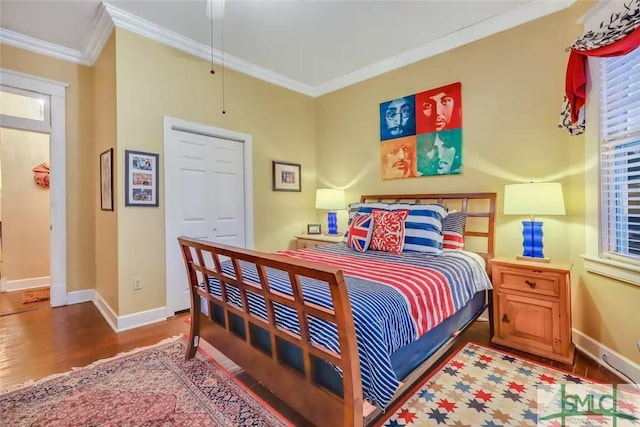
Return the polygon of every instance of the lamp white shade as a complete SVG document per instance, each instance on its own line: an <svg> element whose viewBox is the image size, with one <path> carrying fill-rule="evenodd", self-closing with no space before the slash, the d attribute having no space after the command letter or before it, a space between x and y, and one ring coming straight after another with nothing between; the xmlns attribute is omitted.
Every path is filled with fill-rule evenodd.
<svg viewBox="0 0 640 427"><path fill-rule="evenodd" d="M504 214L523 215L566 215L565 210L562 187L560 183L525 183L521 184L511 184L505 186L504 203Z"/></svg>
<svg viewBox="0 0 640 427"><path fill-rule="evenodd" d="M328 209L326 210L345 209L345 199L344 190L338 189L317 189L316 194L316 209Z"/></svg>

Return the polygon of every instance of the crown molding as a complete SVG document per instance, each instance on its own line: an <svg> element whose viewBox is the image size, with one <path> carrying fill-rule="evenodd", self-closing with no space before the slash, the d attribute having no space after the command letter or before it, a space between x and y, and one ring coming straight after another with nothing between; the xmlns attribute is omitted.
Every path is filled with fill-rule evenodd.
<svg viewBox="0 0 640 427"><path fill-rule="evenodd" d="M239 72L311 97L318 97L425 59L519 25L562 10L573 4L577 0L534 0L507 13L495 16L394 56L375 63L316 86L309 85L228 54L224 53L224 66ZM211 49L208 45L200 43L113 6L102 2L99 11L94 20L93 28L81 52L5 29L0 28L0 42L27 50L84 65L93 65L101 52L114 27L119 27L205 60L211 61ZM214 49L213 62L218 65L223 65L223 56L221 51ZM604 7L600 3L594 9Z"/></svg>
<svg viewBox="0 0 640 427"><path fill-rule="evenodd" d="M208 45L197 42L182 35L136 16L106 3L105 7L116 27L124 29L205 60L211 60L211 49ZM300 82L236 57L225 52L224 61L225 67L308 96L314 96L315 92L314 87ZM222 52L214 48L213 62L222 66Z"/></svg>
<svg viewBox="0 0 640 427"><path fill-rule="evenodd" d="M577 0L561 0L545 1L535 0L504 14L492 17L478 23L459 30L433 41L411 49L400 54L380 61L319 85L315 87L314 96L320 96L366 80L399 68L403 67L489 36L564 9L573 4Z"/></svg>
<svg viewBox="0 0 640 427"><path fill-rule="evenodd" d="M98 13L94 19L92 26L92 30L85 43L82 51L65 47L6 29L0 27L0 42L9 45L82 65L92 66L95 62L100 54L114 27L113 22L106 10L103 3L101 3Z"/></svg>
<svg viewBox="0 0 640 427"><path fill-rule="evenodd" d="M0 42L8 45L27 50L37 53L53 57L67 61L84 65L90 65L84 56L80 51L62 46L19 33L6 29L0 27Z"/></svg>
<svg viewBox="0 0 640 427"><path fill-rule="evenodd" d="M100 3L98 14L95 17L92 26L92 30L83 47L82 53L89 65L93 65L98 58L108 40L110 35L114 28L114 24L103 2Z"/></svg>

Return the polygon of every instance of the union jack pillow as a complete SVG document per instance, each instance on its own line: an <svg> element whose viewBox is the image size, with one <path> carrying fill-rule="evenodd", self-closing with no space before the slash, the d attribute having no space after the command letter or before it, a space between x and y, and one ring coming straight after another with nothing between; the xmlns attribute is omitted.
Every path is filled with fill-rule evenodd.
<svg viewBox="0 0 640 427"><path fill-rule="evenodd" d="M395 254L401 253L404 247L405 229L405 221L409 213L409 210L403 210L387 211L375 209L372 211L373 217L374 227L370 245L370 249L380 251L384 251Z"/></svg>
<svg viewBox="0 0 640 427"><path fill-rule="evenodd" d="M359 252L365 252L368 248L370 244L372 236L374 223L373 214L369 213L369 214L356 213L350 223L348 233L348 246L353 249Z"/></svg>
<svg viewBox="0 0 640 427"><path fill-rule="evenodd" d="M462 212L453 212L455 213L450 213L442 220L443 238L443 247L446 249L457 249L459 250L464 249L464 234L463 234L467 217L467 214Z"/></svg>

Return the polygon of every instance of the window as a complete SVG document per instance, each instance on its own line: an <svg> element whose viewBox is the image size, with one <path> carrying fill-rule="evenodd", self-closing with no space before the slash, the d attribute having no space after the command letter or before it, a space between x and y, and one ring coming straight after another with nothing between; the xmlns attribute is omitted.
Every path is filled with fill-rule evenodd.
<svg viewBox="0 0 640 427"><path fill-rule="evenodd" d="M600 190L601 198L600 257L640 265L640 47L623 57L602 58L600 69Z"/></svg>
<svg viewBox="0 0 640 427"><path fill-rule="evenodd" d="M51 128L50 107L50 97L47 95L3 85L0 85L0 125L11 128L22 129L44 132L50 132Z"/></svg>

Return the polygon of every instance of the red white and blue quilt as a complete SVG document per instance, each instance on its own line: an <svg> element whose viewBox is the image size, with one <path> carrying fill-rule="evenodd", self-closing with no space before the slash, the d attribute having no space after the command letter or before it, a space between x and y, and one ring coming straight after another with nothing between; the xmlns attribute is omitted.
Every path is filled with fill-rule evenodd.
<svg viewBox="0 0 640 427"><path fill-rule="evenodd" d="M391 365L391 353L414 341L460 309L478 292L491 288L491 284L478 255L463 251L447 251L439 255L410 252L395 254L375 251L356 252L343 243L278 253L284 256L331 265L341 268L344 274L355 324L364 396L376 405L385 409L400 383ZM340 350L335 324L310 316L309 321L311 340L336 352ZM331 296L326 283L301 277L301 284L305 300L331 309ZM299 335L297 312L288 307L277 306L275 312L276 324ZM268 268L269 283L272 289L290 295L292 294L288 272ZM262 297L248 293L249 311L266 319L266 308ZM241 264L244 279L259 284L258 274L253 264ZM227 284L228 300L241 308L242 304L237 288ZM209 292L221 297L218 281L209 279ZM233 276L233 265L223 262L223 270Z"/></svg>

